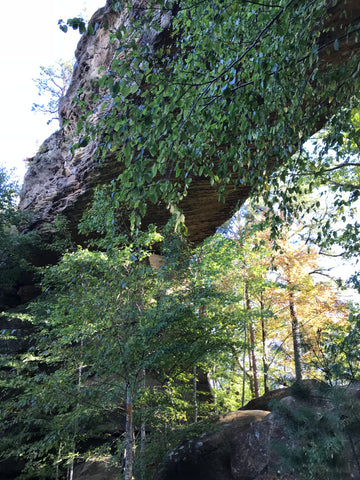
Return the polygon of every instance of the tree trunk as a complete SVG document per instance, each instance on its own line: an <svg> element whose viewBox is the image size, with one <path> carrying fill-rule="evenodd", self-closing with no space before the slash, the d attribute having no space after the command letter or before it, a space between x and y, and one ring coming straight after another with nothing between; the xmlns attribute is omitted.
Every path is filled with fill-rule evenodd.
<svg viewBox="0 0 360 480"><path fill-rule="evenodd" d="M246 308L250 315L250 336L251 348L250 352L251 364L253 375L253 391L255 398L260 397L260 390L259 375L256 354L255 347L256 343L255 332L255 327L251 313L251 304L248 289L248 285L245 281L245 288Z"/></svg>
<svg viewBox="0 0 360 480"><path fill-rule="evenodd" d="M142 466L141 471L141 478L144 479L145 477L145 460L144 455L145 457L146 439L146 428L145 417L143 413L141 420L140 433L140 449ZM142 369L142 382L144 390L145 390L146 386L146 373L145 369Z"/></svg>
<svg viewBox="0 0 360 480"><path fill-rule="evenodd" d="M244 349L242 367L243 371L243 375L242 394L242 407L244 406L245 396L245 387L246 381L245 383L246 377L246 354L247 334L247 330L245 327L244 338L244 344L245 348ZM241 364L241 362L238 363Z"/></svg>
<svg viewBox="0 0 360 480"><path fill-rule="evenodd" d="M261 319L262 335L263 355L262 359L263 363L263 370L264 390L265 394L269 391L268 380L268 372L269 366L267 360L267 355L266 344L267 334L265 321L263 312L264 312L263 294L261 293L260 305L261 313Z"/></svg>
<svg viewBox="0 0 360 480"><path fill-rule="evenodd" d="M72 453L71 462L68 469L67 476L67 480L73 480L74 476L74 469L75 447L75 443L78 432L79 427L78 422L78 417L79 403L78 401L76 408L76 415L74 425L74 435L73 448ZM79 366L78 369L78 383L77 387L79 394L82 384L82 371L84 367L82 361L83 339L81 339L80 346L81 361Z"/></svg>
<svg viewBox="0 0 360 480"><path fill-rule="evenodd" d="M254 380L254 376L252 362L252 356L250 350L248 353L248 357L249 371L247 374L247 375L249 379L249 384L252 398L255 398L256 394L255 396Z"/></svg>
<svg viewBox="0 0 360 480"><path fill-rule="evenodd" d="M58 452L58 456L56 464L56 473L55 480L59 480L59 466L61 457L61 453L62 445L60 444Z"/></svg>
<svg viewBox="0 0 360 480"><path fill-rule="evenodd" d="M125 450L125 480L133 480L133 473L134 451L134 438L133 415L133 405L131 392L129 384L127 382L126 387L126 427Z"/></svg>
<svg viewBox="0 0 360 480"><path fill-rule="evenodd" d="M296 381L300 381L302 378L302 372L301 349L301 343L299 325L298 319L296 313L294 298L293 292L289 292L289 306L291 321L292 331L293 345L294 353L295 373Z"/></svg>
<svg viewBox="0 0 360 480"><path fill-rule="evenodd" d="M251 353L252 365L253 373L254 393L256 398L260 398L260 390L259 375L256 355L255 348L255 341L256 343L255 334L255 329L253 321L251 321L250 328Z"/></svg>
<svg viewBox="0 0 360 480"><path fill-rule="evenodd" d="M197 376L196 367L194 367L193 372L193 396L194 416L194 423L197 423L198 419L198 413L197 394Z"/></svg>
<svg viewBox="0 0 360 480"><path fill-rule="evenodd" d="M215 381L213 380L212 379L212 374L216 375L215 374L215 367L213 367L212 370L207 373L207 379L210 390L210 391L214 405L215 411L215 413L217 413L217 409L216 404L217 397Z"/></svg>

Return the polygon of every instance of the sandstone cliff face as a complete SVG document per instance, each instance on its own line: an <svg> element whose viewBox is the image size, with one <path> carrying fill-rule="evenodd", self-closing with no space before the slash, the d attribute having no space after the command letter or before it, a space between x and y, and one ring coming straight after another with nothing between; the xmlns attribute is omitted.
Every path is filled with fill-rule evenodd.
<svg viewBox="0 0 360 480"><path fill-rule="evenodd" d="M25 177L20 200L19 208L36 212L32 228L48 229L57 214L62 214L68 217L71 222L73 233L86 207L90 204L94 186L106 183L118 175L122 167L110 153L100 167L96 157L97 141L90 142L87 146L71 152L70 148L79 138L76 132L80 111L80 102L89 100L92 94L96 93L96 85L94 81L103 74L98 72L101 66L105 71L110 69L119 45L118 41L110 42L110 35L123 25L127 26L132 19L137 17L147 3L147 0L134 1L132 10L124 10L118 13L111 9L111 0L107 0L106 6L96 12L90 22L94 27L95 35L82 35L75 53L76 61L72 80L66 96L60 102L59 110L62 123L62 127L45 141L34 158L30 159L30 165ZM216 228L229 218L231 212L239 199L243 202L248 196L250 189L246 188L229 197L227 206L220 204L216 193L207 181L199 178L194 181L191 197L183 202L183 206L191 239L198 241L215 232ZM163 29L159 32L141 32L140 41L150 42L154 47L161 44L163 31L170 26L171 12L167 11L159 17L159 22ZM164 205L150 207L146 223L165 224L169 215ZM90 99L90 107L93 112L88 121L95 124L100 115L104 114L102 107L103 101L92 105Z"/></svg>
<svg viewBox="0 0 360 480"><path fill-rule="evenodd" d="M138 19L148 0L135 0L131 9L114 12L111 7L111 1L107 0L106 5L95 13L91 21L95 32L94 35L83 35L76 50L76 62L73 78L69 89L60 106L60 115L62 119L62 127L42 144L39 151L33 159L26 175L21 195L20 208L36 212L33 228L41 229L52 223L56 214L64 214L70 219L75 233L78 221L86 207L90 204L93 187L115 178L121 169L121 164L110 154L100 169L96 156L97 141L93 141L72 153L69 147L78 140L76 131L79 114L79 101L89 98L90 93L96 93L96 79L99 75L99 68L103 67L104 71L108 71L117 52L118 42L109 42L110 34L123 25L127 27L134 17ZM230 217L237 203L241 204L248 197L250 189L247 185L229 191L225 204L219 203L217 194L210 185L208 179L195 178L182 204L191 241L199 241L213 233L215 229ZM356 0L341 0L328 11L326 23L327 30L320 38L321 45L330 45L334 38L342 38L339 50L332 49L322 67L346 65L352 54L359 54L360 44L345 36L348 29L355 28L360 18L360 2ZM139 41L146 41L155 49L162 43L165 33L171 26L171 10L160 14L159 21L162 29L158 32L139 31ZM169 216L164 205L154 205L149 208L146 223L164 224ZM101 102L91 105L92 115L89 120L95 123L101 113ZM325 104L323 122L329 113L330 102L323 98L317 101Z"/></svg>
<svg viewBox="0 0 360 480"><path fill-rule="evenodd" d="M106 6L98 10L92 18L91 22L96 30L94 35L83 35L77 47L75 54L76 60L72 80L66 95L60 102L59 111L62 123L61 128L47 139L41 146L34 158L30 159L30 165L25 177L20 200L19 209L35 211L34 228L48 228L47 223L52 224L55 216L59 214L67 215L75 227L85 207L89 204L93 187L109 178L116 176L117 166L115 162L110 172L108 168L103 168L100 176L100 170L95 158L97 144L95 140L83 148L77 149L73 154L70 150L71 145L78 139L76 132L79 115L79 101L89 97L93 91L94 85L93 80L99 75L98 71L101 66L109 68L118 45L109 41L110 33L129 20L126 15L114 14L108 1ZM91 120L96 122L96 113ZM95 111L97 105L93 105ZM78 94L81 88L82 93Z"/></svg>

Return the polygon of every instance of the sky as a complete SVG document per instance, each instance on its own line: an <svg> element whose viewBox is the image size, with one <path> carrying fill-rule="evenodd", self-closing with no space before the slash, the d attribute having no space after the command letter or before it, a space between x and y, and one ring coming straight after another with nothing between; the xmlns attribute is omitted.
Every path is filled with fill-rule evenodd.
<svg viewBox="0 0 360 480"><path fill-rule="evenodd" d="M70 30L65 34L58 28L58 20L72 18L82 14L84 18L89 18L99 8L105 5L105 0L18 0L14 2L3 2L2 7L2 24L0 30L0 62L1 67L0 82L0 101L2 118L0 131L1 149L0 166L15 169L15 174L21 183L26 167L25 159L33 156L46 138L58 128L58 124L55 120L48 126L45 115L30 111L34 102L41 103L33 78L39 77L41 65L47 66L55 64L59 59L72 61L80 34L76 31Z"/></svg>

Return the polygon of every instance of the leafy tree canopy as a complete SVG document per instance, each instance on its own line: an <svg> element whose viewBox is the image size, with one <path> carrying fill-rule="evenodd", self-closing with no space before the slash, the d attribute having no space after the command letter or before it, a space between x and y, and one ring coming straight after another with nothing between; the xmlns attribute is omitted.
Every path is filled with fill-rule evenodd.
<svg viewBox="0 0 360 480"><path fill-rule="evenodd" d="M36 240L37 235L34 233L22 233L29 217L27 213L21 212L17 210L16 205L19 188L16 182L11 179L11 174L3 168L0 168L0 286L2 294L13 289L15 283L23 271L31 268L27 260L29 250Z"/></svg>
<svg viewBox="0 0 360 480"><path fill-rule="evenodd" d="M46 103L39 104L34 102L32 106L32 111L45 114L46 116L50 117L47 123L49 124L54 120L60 121L59 114L59 103L61 99L65 94L70 83L73 69L72 63L60 60L55 65L47 66L40 66L40 77L33 79L33 80L38 90L38 94Z"/></svg>
<svg viewBox="0 0 360 480"><path fill-rule="evenodd" d="M219 194L219 199L224 201L229 190L243 185L262 186L269 180L274 166L284 163L318 127L329 113L329 99L333 99L334 110L349 97L349 89L356 87L356 59L348 64L349 69L333 67L326 63L328 52L340 49L338 37L328 44L321 39L321 33L326 33L326 1L312 2L279 1L275 3L234 1L199 2L187 0L170 6L167 2L151 2L144 8L135 3L130 8L114 1L114 10L128 10L133 23L111 34L112 41L119 42L118 53L109 72L104 73L99 80L100 93L98 99L107 97L102 118L95 126L85 121L81 146L92 137L101 137L100 156L105 157L109 151L114 152L125 168L118 178L113 181L111 194L115 205L127 205L133 226L139 224L149 205L163 202L180 223L184 220L178 206L193 182L199 176L206 178ZM174 15L171 20L165 15L170 9ZM157 34L159 46L153 42ZM287 169L281 179L285 182Z"/></svg>

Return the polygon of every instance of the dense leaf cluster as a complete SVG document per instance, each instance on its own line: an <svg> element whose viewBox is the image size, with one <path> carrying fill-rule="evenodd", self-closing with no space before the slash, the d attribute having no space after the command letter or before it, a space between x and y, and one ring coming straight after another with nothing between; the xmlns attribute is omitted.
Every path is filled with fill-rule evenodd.
<svg viewBox="0 0 360 480"><path fill-rule="evenodd" d="M172 5L164 2L134 3L132 7L115 5L116 9L127 10L132 22L111 35L118 46L118 53L109 71L104 73L99 80L102 118L95 127L85 120L82 143L97 135L101 140L103 158L111 150L125 168L111 186L115 205L127 205L132 225L138 224L146 212L148 203L162 203L182 222L179 204L195 178L204 176L218 193L220 200L225 201L227 190L245 185L262 186L269 179L274 165L281 165L315 131L327 112L321 99L336 98L337 105L346 92L339 85L347 75L342 68L321 69L319 58L325 48L320 41L320 31L324 34L327 2L298 2L281 0L275 4L237 1L195 2L191 0ZM327 49L338 49L340 42L336 42ZM281 180L285 181L287 174L285 170Z"/></svg>

